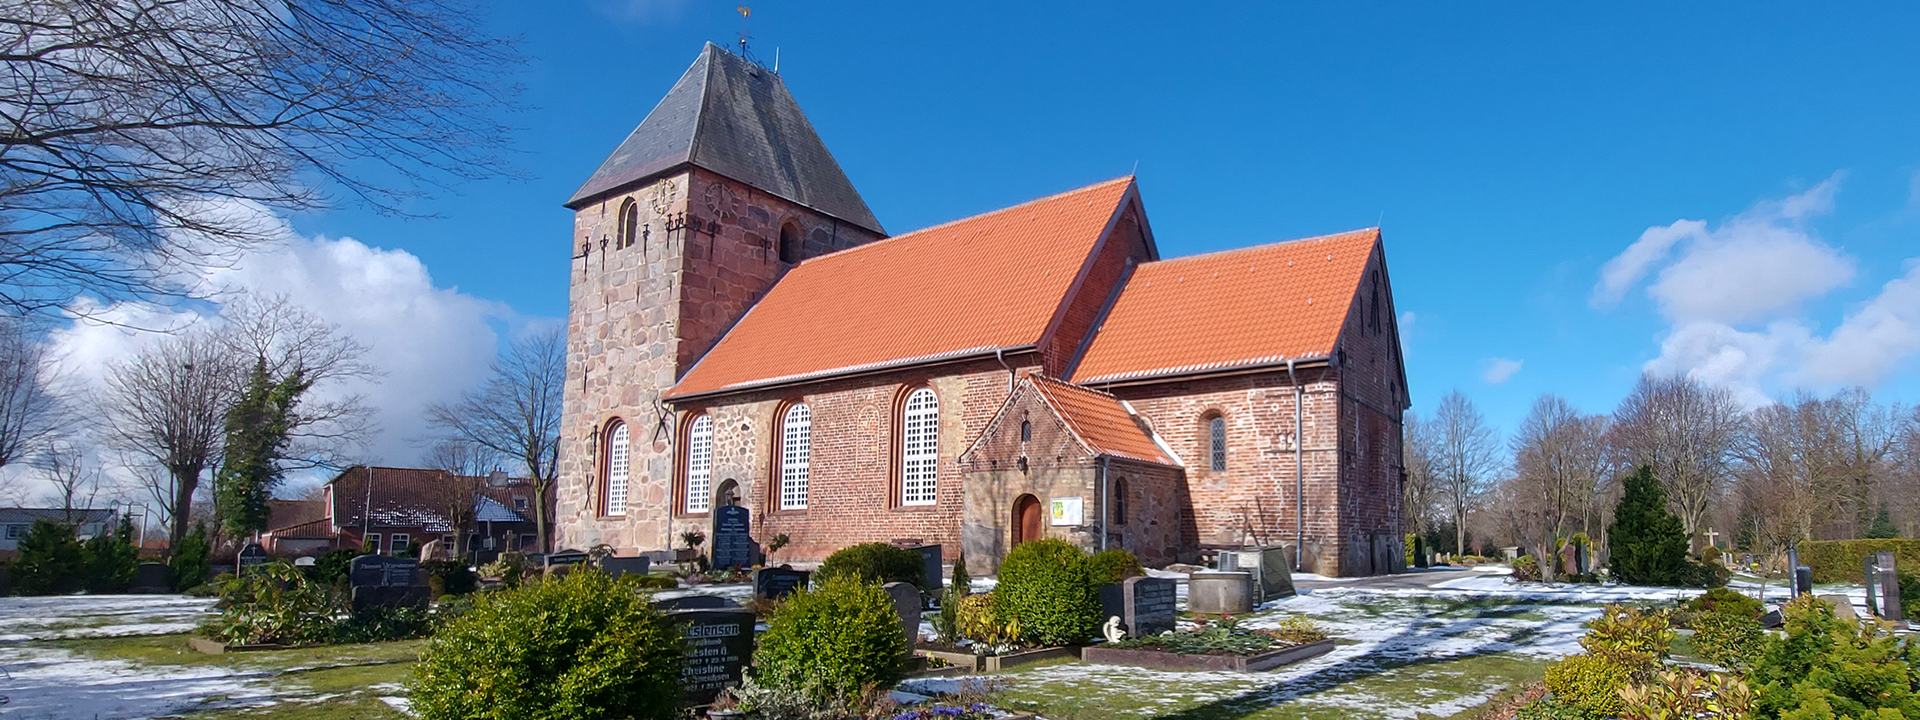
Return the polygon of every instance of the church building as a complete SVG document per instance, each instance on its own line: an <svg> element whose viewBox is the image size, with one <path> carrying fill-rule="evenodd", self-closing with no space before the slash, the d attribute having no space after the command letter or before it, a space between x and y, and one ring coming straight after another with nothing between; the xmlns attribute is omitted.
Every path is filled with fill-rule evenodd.
<svg viewBox="0 0 1920 720"><path fill-rule="evenodd" d="M1162 258L1135 178L1117 178L950 223L889 236L835 160L775 72L710 44L662 100L565 205L575 212L556 546L642 555L682 547L681 532L710 529L714 507L745 505L756 541L788 537L774 562L811 562L854 543L941 544L948 559L963 551L974 572L991 573L1011 546L1054 536L1092 550L1124 547L1150 566L1194 561L1209 549L1284 545L1296 548L1304 570L1343 577L1402 570L1401 421L1409 399L1381 233L1367 229L1187 257Z"/></svg>

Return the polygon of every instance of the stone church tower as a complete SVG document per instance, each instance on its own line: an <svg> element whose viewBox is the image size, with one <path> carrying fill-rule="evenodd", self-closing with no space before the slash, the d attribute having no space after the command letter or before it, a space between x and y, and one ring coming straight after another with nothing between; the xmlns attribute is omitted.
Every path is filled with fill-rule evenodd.
<svg viewBox="0 0 1920 720"><path fill-rule="evenodd" d="M802 260L886 237L884 231L775 73L710 43L659 104L565 204L576 213L572 240L567 370L560 451L556 549L609 545L622 555L677 546L669 527L676 419L661 398L788 269Z"/></svg>

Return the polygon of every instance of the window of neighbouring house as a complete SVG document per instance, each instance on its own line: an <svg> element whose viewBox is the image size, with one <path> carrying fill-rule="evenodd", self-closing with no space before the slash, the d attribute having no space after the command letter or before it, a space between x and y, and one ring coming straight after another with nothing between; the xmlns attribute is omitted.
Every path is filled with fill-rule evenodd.
<svg viewBox="0 0 1920 720"><path fill-rule="evenodd" d="M906 505L927 505L935 503L937 483L936 473L938 461L938 400L931 388L918 388L909 394L902 416L902 503Z"/></svg>
<svg viewBox="0 0 1920 720"><path fill-rule="evenodd" d="M811 417L809 407L803 403L796 403L787 410L781 428L780 503L781 509L805 509L808 505L808 495Z"/></svg>
<svg viewBox="0 0 1920 720"><path fill-rule="evenodd" d="M535 547L537 536L533 534L521 534L518 539L519 543L519 547L523 549Z"/></svg>
<svg viewBox="0 0 1920 720"><path fill-rule="evenodd" d="M378 554L382 552L381 541L383 536L378 533L368 533L363 544L364 551L369 553Z"/></svg>
<svg viewBox="0 0 1920 720"><path fill-rule="evenodd" d="M6 525L6 538L10 540L18 539L23 532L25 526L19 525Z"/></svg>
<svg viewBox="0 0 1920 720"><path fill-rule="evenodd" d="M606 471L606 494L604 502L604 515L617 516L626 514L626 507L630 462L630 439L628 426L624 422L616 421L608 437Z"/></svg>
<svg viewBox="0 0 1920 720"><path fill-rule="evenodd" d="M525 496L517 495L512 498L514 506L516 510L527 510L530 506L529 499Z"/></svg>
<svg viewBox="0 0 1920 720"><path fill-rule="evenodd" d="M391 554L400 554L406 552L410 543L410 536L405 533L393 533L390 538L389 545Z"/></svg>
<svg viewBox="0 0 1920 720"><path fill-rule="evenodd" d="M703 513L708 511L711 500L711 473L714 425L710 415L703 414L693 419L688 432L685 495L685 508L687 513Z"/></svg>

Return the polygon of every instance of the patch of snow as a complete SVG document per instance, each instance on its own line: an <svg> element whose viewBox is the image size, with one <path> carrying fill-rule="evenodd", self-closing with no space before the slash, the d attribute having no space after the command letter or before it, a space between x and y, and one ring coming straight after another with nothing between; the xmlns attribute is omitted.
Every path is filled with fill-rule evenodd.
<svg viewBox="0 0 1920 720"><path fill-rule="evenodd" d="M124 661L91 659L60 648L0 647L0 695L7 697L7 718L95 718L102 720L149 718L197 708L268 704L274 692L266 672L240 672L220 666L142 665Z"/></svg>
<svg viewBox="0 0 1920 720"><path fill-rule="evenodd" d="M71 596L0 597L0 642L171 634L190 631L212 612L215 599L173 595L75 595Z"/></svg>

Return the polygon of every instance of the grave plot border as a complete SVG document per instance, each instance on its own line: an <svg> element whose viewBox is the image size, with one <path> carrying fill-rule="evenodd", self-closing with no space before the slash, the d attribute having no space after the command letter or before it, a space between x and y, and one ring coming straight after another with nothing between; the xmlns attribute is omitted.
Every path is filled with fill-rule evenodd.
<svg viewBox="0 0 1920 720"><path fill-rule="evenodd" d="M1109 648L1089 645L1082 653L1082 660L1087 663L1121 665L1168 670L1193 670L1259 672L1303 661L1329 652L1336 646L1333 638L1247 656L1221 655L1182 655L1170 652L1145 648Z"/></svg>

